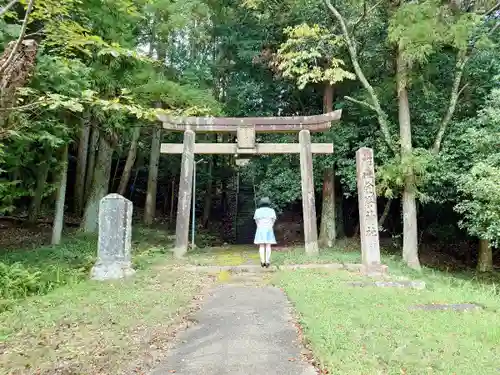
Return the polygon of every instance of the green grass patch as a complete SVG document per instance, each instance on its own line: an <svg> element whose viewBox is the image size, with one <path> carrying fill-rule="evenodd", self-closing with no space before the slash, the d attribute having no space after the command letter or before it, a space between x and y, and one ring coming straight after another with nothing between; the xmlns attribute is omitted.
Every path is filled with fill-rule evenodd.
<svg viewBox="0 0 500 375"><path fill-rule="evenodd" d="M362 288L350 287L345 283L361 277L345 272L324 272L308 270L290 272L283 271L276 275L275 283L284 289L295 306L306 338L319 362L332 374L405 374L409 375L436 374L500 374L500 323L498 316L500 301L494 287L480 284L447 274L426 270L417 277L427 282L427 290L366 287ZM409 306L429 303L477 303L485 306L485 310L469 312L439 311L410 311ZM401 274L405 272L395 260L387 259L392 274Z"/></svg>
<svg viewBox="0 0 500 375"><path fill-rule="evenodd" d="M165 269L161 271L150 269L140 271L133 277L127 280L108 283L85 281L76 285L60 287L57 291L43 296L29 298L0 316L0 374L52 374L56 373L73 374L133 374L136 367L146 372L148 361L165 353L169 338L169 329L175 318L182 313L195 294L210 281L204 276Z"/></svg>
<svg viewBox="0 0 500 375"><path fill-rule="evenodd" d="M155 358L164 354L173 322L182 315L193 296L212 281L205 276L172 269L171 239L167 233L140 228L133 233L133 263L137 273L131 278L114 282L98 282L89 280L89 272L96 259L97 247L97 237L77 235L66 239L63 244L36 249L4 252L0 256L1 293L6 303L0 315L0 374L119 374L144 373Z"/></svg>
<svg viewBox="0 0 500 375"><path fill-rule="evenodd" d="M97 254L97 236L77 234L66 238L60 246L48 246L32 249L11 250L0 253L0 312L8 309L19 300L36 295L44 295L64 285L74 285L88 279L89 272L95 262ZM133 264L136 269L146 268L149 264L154 263L157 259L168 260L174 259L170 251L172 240L166 232L151 230L138 227L133 234Z"/></svg>
<svg viewBox="0 0 500 375"><path fill-rule="evenodd" d="M297 248L285 251L277 251L272 253L272 263L276 265L307 264L343 263L361 263L361 255L359 247L355 248L352 248L342 243L331 249L321 249L318 256L308 256L305 252L304 248Z"/></svg>

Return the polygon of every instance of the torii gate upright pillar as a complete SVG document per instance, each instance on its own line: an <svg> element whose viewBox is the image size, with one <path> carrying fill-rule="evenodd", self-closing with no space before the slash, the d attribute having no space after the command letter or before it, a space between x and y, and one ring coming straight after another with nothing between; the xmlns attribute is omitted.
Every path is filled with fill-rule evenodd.
<svg viewBox="0 0 500 375"><path fill-rule="evenodd" d="M305 250L307 255L317 255L319 252L315 200L315 195L313 175L313 169L311 145L311 136L309 130L301 130L299 133L300 155L300 167L301 177L302 197Z"/></svg>
<svg viewBox="0 0 500 375"><path fill-rule="evenodd" d="M182 258L186 253L188 248L190 215L193 186L194 156L195 133L191 130L187 129L184 133L183 149L181 165L178 202L176 224L176 238L174 251L174 255L178 258Z"/></svg>

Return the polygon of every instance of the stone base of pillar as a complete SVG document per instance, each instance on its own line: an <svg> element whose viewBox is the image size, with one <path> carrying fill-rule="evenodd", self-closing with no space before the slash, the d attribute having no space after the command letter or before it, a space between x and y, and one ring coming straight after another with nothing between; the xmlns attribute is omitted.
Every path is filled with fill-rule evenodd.
<svg viewBox="0 0 500 375"><path fill-rule="evenodd" d="M134 275L135 271L132 267L131 262L126 262L116 261L114 262L97 262L94 266L91 271L91 279L96 280L102 281L107 280L115 280L124 278Z"/></svg>
<svg viewBox="0 0 500 375"><path fill-rule="evenodd" d="M380 264L375 264L371 265L362 265L360 269L361 274L365 276L374 277L385 275L388 273L388 266Z"/></svg>
<svg viewBox="0 0 500 375"><path fill-rule="evenodd" d="M314 256L319 254L319 249L318 242L316 241L314 242L306 243L305 246L305 251L308 256Z"/></svg>
<svg viewBox="0 0 500 375"><path fill-rule="evenodd" d="M186 247L175 247L173 251L175 258L180 259L184 257L187 253L188 252L188 248Z"/></svg>

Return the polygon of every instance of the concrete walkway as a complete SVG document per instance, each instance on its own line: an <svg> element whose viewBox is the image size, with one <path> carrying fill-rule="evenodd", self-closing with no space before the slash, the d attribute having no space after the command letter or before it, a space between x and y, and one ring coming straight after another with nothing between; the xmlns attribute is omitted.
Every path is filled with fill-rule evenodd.
<svg viewBox="0 0 500 375"><path fill-rule="evenodd" d="M288 301L280 289L268 286L220 285L214 289L196 316L197 324L180 335L178 342L162 364L151 375L165 375L174 373L180 375L257 375L261 374L272 375L313 375L317 372L311 365L301 360L301 345L298 341L297 333L290 320Z"/></svg>

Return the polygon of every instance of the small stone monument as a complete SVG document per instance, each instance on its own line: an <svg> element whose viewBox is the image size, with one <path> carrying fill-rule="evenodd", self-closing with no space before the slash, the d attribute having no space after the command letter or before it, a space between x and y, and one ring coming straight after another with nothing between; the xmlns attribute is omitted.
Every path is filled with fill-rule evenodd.
<svg viewBox="0 0 500 375"><path fill-rule="evenodd" d="M376 272L380 265L380 251L378 225L377 210L377 199L376 195L373 150L370 148L362 147L356 153L357 179L359 210L360 230L362 259L362 263L367 273Z"/></svg>
<svg viewBox="0 0 500 375"><path fill-rule="evenodd" d="M131 265L131 245L132 215L133 205L131 201L118 194L110 194L101 199L99 209L99 232L97 261L91 271L91 278L97 280L108 280L124 278L135 273Z"/></svg>

